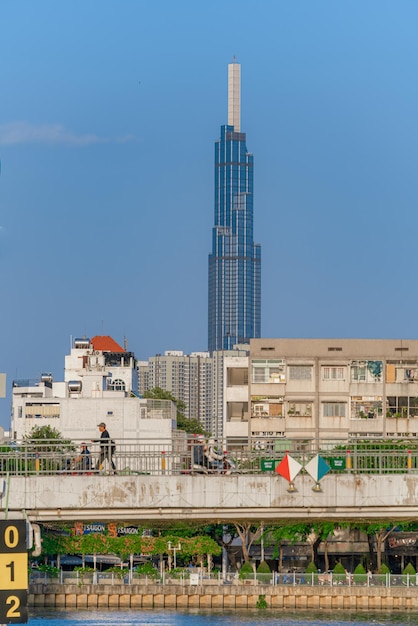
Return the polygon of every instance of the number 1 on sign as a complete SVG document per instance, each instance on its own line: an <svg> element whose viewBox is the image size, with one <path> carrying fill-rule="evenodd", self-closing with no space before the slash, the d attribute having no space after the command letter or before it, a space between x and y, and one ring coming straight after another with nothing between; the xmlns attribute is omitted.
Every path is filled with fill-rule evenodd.
<svg viewBox="0 0 418 626"><path fill-rule="evenodd" d="M5 567L10 568L10 582L14 582L15 579L14 574L14 561L12 561L8 564L5 565L7 566Z"/></svg>
<svg viewBox="0 0 418 626"><path fill-rule="evenodd" d="M27 589L28 583L28 558L27 553L23 554L0 554L0 589L7 590Z"/></svg>

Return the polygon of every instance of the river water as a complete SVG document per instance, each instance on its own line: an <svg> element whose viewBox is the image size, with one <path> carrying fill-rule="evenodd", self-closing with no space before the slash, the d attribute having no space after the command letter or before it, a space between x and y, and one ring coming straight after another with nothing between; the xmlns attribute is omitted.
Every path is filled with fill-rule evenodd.
<svg viewBox="0 0 418 626"><path fill-rule="evenodd" d="M28 625L33 626L78 626L82 624L87 626L227 626L251 625L286 626L385 626L393 625L402 626L416 626L418 622L418 613L400 613L396 612L382 613L339 611L306 612L283 610L213 610L209 611L201 610L175 611L155 609L151 610L92 610L80 609L74 610L40 609L30 611Z"/></svg>

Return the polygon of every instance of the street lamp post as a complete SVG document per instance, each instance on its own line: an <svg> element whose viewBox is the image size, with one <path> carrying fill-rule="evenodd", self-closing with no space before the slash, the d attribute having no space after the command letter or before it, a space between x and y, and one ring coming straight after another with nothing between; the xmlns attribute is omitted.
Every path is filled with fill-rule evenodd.
<svg viewBox="0 0 418 626"><path fill-rule="evenodd" d="M172 542L168 540L167 545L169 556L169 571L171 571L171 552L173 552L174 562L174 569L176 569L176 553L181 550L181 546L180 541L177 546L172 546Z"/></svg>

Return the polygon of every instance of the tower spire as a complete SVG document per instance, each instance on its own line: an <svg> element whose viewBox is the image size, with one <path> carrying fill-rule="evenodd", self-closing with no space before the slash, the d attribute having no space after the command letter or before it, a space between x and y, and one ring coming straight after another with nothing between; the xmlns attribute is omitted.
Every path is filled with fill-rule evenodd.
<svg viewBox="0 0 418 626"><path fill-rule="evenodd" d="M240 83L241 65L237 63L236 64L235 55L232 63L228 65L228 125L233 126L235 132L240 132Z"/></svg>

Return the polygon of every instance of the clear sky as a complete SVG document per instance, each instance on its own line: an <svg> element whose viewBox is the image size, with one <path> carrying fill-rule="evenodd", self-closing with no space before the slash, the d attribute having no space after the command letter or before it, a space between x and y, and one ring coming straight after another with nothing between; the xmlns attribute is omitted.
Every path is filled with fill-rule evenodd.
<svg viewBox="0 0 418 626"><path fill-rule="evenodd" d="M418 3L414 0L212 0L208 2L184 0L0 0L0 261L1 267L0 372L7 372L9 397L0 401L0 425L9 425L10 389L13 378L34 378L49 370L60 380L71 337L110 334L142 359L173 348L187 352L207 349L207 270L213 220L214 143L227 119L227 66L235 55L242 68L242 130L247 133L247 146L255 158L254 240L262 245L262 337L331 337L416 338L418 304L417 279L418 173Z"/></svg>

